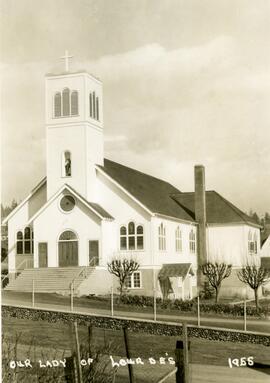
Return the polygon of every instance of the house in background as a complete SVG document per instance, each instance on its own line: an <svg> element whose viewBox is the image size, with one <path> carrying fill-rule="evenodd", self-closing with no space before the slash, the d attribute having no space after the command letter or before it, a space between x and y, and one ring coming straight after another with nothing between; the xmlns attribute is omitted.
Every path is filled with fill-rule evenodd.
<svg viewBox="0 0 270 383"><path fill-rule="evenodd" d="M133 257L139 262L141 268L129 278L128 285L131 294L152 295L155 288L159 295L188 299L197 295L197 267L208 260L232 263L233 275L225 281L220 294L227 295L240 295L245 288L237 279L235 270L248 262L259 263L260 226L248 216L214 191L205 191L205 171L202 165L195 166L195 192L185 194L167 182L104 158L103 141L103 91L101 81L85 72L66 73L46 76L46 121L47 175L10 214L4 221L8 226L8 264L11 277L20 269L20 275L12 280L5 289L16 291L30 291L35 280L35 290L42 292L60 292L69 291L71 281L75 284L77 294L108 294L113 284L116 291L117 284L107 270L107 262L116 257Z"/></svg>
<svg viewBox="0 0 270 383"><path fill-rule="evenodd" d="M270 235L268 235L268 236L264 241L262 244L261 250L260 252L261 262L261 266L266 269L269 270L270 270ZM264 284L263 288L263 292L267 294L270 294L270 277L267 282Z"/></svg>

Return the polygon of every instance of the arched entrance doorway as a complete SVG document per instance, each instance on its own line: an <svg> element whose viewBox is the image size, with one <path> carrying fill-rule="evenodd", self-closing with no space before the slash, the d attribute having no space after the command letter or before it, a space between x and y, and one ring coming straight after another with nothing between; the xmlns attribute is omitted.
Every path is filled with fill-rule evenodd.
<svg viewBox="0 0 270 383"><path fill-rule="evenodd" d="M62 233L59 238L58 245L58 251L59 267L78 266L78 240L77 236L73 231L67 230Z"/></svg>

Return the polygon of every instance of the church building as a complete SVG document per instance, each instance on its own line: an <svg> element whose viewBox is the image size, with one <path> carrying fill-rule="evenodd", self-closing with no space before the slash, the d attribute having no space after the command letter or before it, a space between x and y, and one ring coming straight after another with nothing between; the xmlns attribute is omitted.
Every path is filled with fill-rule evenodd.
<svg viewBox="0 0 270 383"><path fill-rule="evenodd" d="M36 292L68 292L72 282L77 295L97 294L108 294L112 286L117 293L118 281L108 272L107 263L114 258L134 258L141 266L129 279L127 285L130 294L153 295L154 291L160 296L185 299L191 299L197 295L197 266L211 259L233 264L233 275L225 281L221 294L237 294L244 287L237 279L234 271L247 262L259 262L260 227L247 215L215 191L205 191L205 169L201 164L194 167L195 192L182 192L168 182L104 158L103 90L101 81L86 72L72 73L68 71L61 74L50 74L46 76L46 176L9 215L4 222L8 227L8 265L11 278L6 290L31 291L34 280Z"/></svg>

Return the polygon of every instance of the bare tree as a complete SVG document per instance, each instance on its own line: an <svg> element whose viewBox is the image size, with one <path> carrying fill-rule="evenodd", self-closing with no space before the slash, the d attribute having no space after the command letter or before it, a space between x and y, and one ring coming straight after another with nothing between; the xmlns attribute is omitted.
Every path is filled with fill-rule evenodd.
<svg viewBox="0 0 270 383"><path fill-rule="evenodd" d="M257 309L259 308L258 291L259 287L262 286L267 279L270 275L270 270L268 270L261 266L251 265L245 265L237 274L237 275L240 281L250 286L254 291L255 300L256 308Z"/></svg>
<svg viewBox="0 0 270 383"><path fill-rule="evenodd" d="M138 270L139 266L139 264L136 260L132 259L128 259L126 258L122 259L118 258L120 259L113 259L111 262L107 263L108 269L109 272L114 275L118 277L119 281L119 288L120 298L119 296L120 302L123 294L123 290L126 284L128 277L130 277L134 272Z"/></svg>
<svg viewBox="0 0 270 383"><path fill-rule="evenodd" d="M223 263L219 263L215 262L215 263L208 262L202 265L202 269L203 275L204 275L208 278L210 285L214 288L216 293L216 297L215 302L217 303L219 299L219 294L221 286L221 284L224 279L229 277L231 273L232 265L230 265Z"/></svg>

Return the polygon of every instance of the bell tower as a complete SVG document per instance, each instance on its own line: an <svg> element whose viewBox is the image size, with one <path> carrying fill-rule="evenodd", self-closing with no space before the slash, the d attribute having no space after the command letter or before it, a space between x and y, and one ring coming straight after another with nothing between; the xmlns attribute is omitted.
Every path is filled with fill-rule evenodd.
<svg viewBox="0 0 270 383"><path fill-rule="evenodd" d="M96 177L95 164L103 165L103 98L102 85L101 81L86 72L69 73L69 58L67 51L64 57L65 61L65 72L60 74L52 74L46 75L46 110L47 158L47 200L60 189L63 184L68 184L89 201L96 201Z"/></svg>

